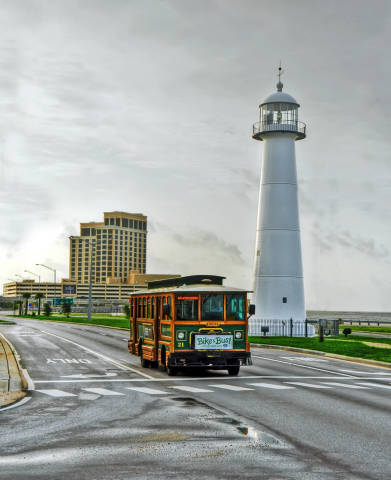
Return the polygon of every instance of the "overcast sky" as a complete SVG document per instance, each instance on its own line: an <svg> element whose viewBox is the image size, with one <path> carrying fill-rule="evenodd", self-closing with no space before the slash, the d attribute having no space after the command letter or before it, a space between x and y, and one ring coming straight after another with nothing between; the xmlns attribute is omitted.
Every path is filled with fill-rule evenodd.
<svg viewBox="0 0 391 480"><path fill-rule="evenodd" d="M35 262L57 267L59 278L68 277L69 236L78 234L80 221L102 221L103 211L141 212L149 217L147 273L206 273L227 275L226 285L251 288L262 143L251 139L251 125L258 120L260 101L275 90L277 66L282 59L284 89L300 102L299 118L307 124L308 137L296 145L306 304L307 309L391 310L391 162L391 61L391 2L387 0L294 0L82 0L2 0L0 14L0 181L0 283L27 270L41 272L43 280L52 280L51 272L35 266Z"/></svg>

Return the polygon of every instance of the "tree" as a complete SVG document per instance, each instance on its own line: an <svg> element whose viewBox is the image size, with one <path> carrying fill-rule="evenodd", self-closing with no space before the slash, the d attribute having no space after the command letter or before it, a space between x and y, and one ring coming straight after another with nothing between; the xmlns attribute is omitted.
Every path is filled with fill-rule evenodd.
<svg viewBox="0 0 391 480"><path fill-rule="evenodd" d="M46 302L44 305L44 315L46 316L50 316L52 312L52 308L49 302Z"/></svg>
<svg viewBox="0 0 391 480"><path fill-rule="evenodd" d="M62 306L62 312L64 315L65 313L68 319L71 312L72 309L71 304L67 303L63 303Z"/></svg>
<svg viewBox="0 0 391 480"><path fill-rule="evenodd" d="M31 296L29 292L24 292L23 291L22 296L25 300L24 313L24 315L27 315L28 313L28 301L30 297Z"/></svg>
<svg viewBox="0 0 391 480"><path fill-rule="evenodd" d="M128 318L130 317L130 307L128 303L127 302L124 306L123 304L123 311L127 319Z"/></svg>
<svg viewBox="0 0 391 480"><path fill-rule="evenodd" d="M44 296L44 293L40 292L39 292L35 294L35 299L39 300L38 301L38 315L40 315L41 309L41 300Z"/></svg>

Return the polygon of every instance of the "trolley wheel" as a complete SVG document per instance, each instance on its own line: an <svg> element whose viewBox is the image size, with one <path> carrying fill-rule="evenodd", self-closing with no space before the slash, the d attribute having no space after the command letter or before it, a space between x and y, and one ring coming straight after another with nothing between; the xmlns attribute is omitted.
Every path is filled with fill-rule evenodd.
<svg viewBox="0 0 391 480"><path fill-rule="evenodd" d="M150 361L146 359L142 356L142 352L140 358L141 367L146 368L148 368L150 365Z"/></svg>
<svg viewBox="0 0 391 480"><path fill-rule="evenodd" d="M167 369L167 373L169 376L173 376L177 375L178 371L178 369L176 367L168 366L165 368Z"/></svg>
<svg viewBox="0 0 391 480"><path fill-rule="evenodd" d="M238 375L240 370L240 366L238 365L236 366L232 366L228 367L228 374L231 376L236 376Z"/></svg>

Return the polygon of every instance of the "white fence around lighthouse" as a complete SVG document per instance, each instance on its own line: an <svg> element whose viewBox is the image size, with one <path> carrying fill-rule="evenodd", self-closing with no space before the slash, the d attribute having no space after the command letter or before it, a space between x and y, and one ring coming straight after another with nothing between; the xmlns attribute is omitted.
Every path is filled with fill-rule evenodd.
<svg viewBox="0 0 391 480"><path fill-rule="evenodd" d="M314 325L306 321L283 320L273 319L255 319L249 318L249 324L248 335L253 336L276 336L309 337L314 337L316 334ZM268 329L262 329L262 327L268 327Z"/></svg>

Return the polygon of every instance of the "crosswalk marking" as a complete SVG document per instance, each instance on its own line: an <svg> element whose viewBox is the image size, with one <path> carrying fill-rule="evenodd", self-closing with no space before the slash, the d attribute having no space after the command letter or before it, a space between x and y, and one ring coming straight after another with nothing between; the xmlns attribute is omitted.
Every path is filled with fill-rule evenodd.
<svg viewBox="0 0 391 480"><path fill-rule="evenodd" d="M328 385L330 385L335 386L352 389L367 389L367 387L357 385L349 384L344 384L336 382L321 382Z"/></svg>
<svg viewBox="0 0 391 480"><path fill-rule="evenodd" d="M138 392L145 393L152 395L160 395L170 393L172 392L167 392L162 390L154 389L146 387L127 387L128 390L133 390Z"/></svg>
<svg viewBox="0 0 391 480"><path fill-rule="evenodd" d="M376 375L391 375L391 373L383 372L375 372L361 371L346 369L340 369L340 371L351 373L359 374Z"/></svg>
<svg viewBox="0 0 391 480"><path fill-rule="evenodd" d="M214 385L207 385L210 387L219 388L228 390L233 391L244 391L255 390L251 388L249 388L236 386L225 384L218 384Z"/></svg>
<svg viewBox="0 0 391 480"><path fill-rule="evenodd" d="M213 392L213 390L203 389L195 387L187 386L175 386L171 387L168 388L170 388L183 391L195 393Z"/></svg>
<svg viewBox="0 0 391 480"><path fill-rule="evenodd" d="M362 385L370 387L374 387L386 389L391 389L391 386L389 385L380 384L368 382L356 382L360 385Z"/></svg>
<svg viewBox="0 0 391 480"><path fill-rule="evenodd" d="M67 397L78 396L74 394L56 389L46 389L44 390L35 390L37 391L44 394L54 397Z"/></svg>
<svg viewBox="0 0 391 480"><path fill-rule="evenodd" d="M331 387L324 385L315 384L302 382L284 382L286 383L300 386L313 388L318 389L327 389L331 388Z"/></svg>
<svg viewBox="0 0 391 480"><path fill-rule="evenodd" d="M102 388L85 388L82 390L89 392L98 394L103 395L112 396L119 395L123 395L125 394L114 391Z"/></svg>
<svg viewBox="0 0 391 480"><path fill-rule="evenodd" d="M266 388L277 389L293 389L296 387L291 387L291 386L275 384L261 383L250 383L249 385L262 387Z"/></svg>

